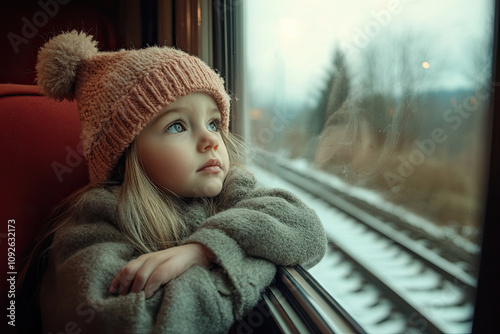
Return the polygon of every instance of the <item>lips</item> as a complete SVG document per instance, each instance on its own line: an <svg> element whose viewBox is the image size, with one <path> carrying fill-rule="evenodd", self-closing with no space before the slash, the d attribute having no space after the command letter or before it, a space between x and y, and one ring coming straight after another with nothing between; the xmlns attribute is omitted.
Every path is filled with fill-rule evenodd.
<svg viewBox="0 0 500 334"><path fill-rule="evenodd" d="M221 164L219 160L215 159L209 159L202 167L197 170L197 172L217 172L221 171Z"/></svg>

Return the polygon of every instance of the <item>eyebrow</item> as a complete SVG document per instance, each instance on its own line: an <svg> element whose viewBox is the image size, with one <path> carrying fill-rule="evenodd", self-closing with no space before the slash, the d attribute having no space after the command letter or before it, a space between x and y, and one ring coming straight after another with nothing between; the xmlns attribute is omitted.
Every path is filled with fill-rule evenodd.
<svg viewBox="0 0 500 334"><path fill-rule="evenodd" d="M175 112L180 113L185 109L190 109L187 107L180 106L170 110L166 109L161 110L160 112L151 119L150 124L151 125L157 123L159 120L168 115ZM218 107L214 106L207 110L207 114L210 116L217 114L217 116L222 116L222 114L218 108Z"/></svg>
<svg viewBox="0 0 500 334"><path fill-rule="evenodd" d="M222 112L216 107L212 107L214 108L210 108L208 111L209 114L217 114L222 115Z"/></svg>
<svg viewBox="0 0 500 334"><path fill-rule="evenodd" d="M149 125L152 125L156 123L164 117L173 112L179 111L178 110L178 108L170 110L168 110L162 109L164 110L162 110L150 120Z"/></svg>

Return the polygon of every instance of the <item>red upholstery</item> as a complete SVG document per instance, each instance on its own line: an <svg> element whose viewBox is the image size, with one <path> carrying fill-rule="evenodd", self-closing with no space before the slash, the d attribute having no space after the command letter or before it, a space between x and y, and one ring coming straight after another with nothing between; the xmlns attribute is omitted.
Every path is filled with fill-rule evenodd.
<svg viewBox="0 0 500 334"><path fill-rule="evenodd" d="M9 289L6 285L8 244L7 237L8 220L15 219L15 250L16 256L15 271L20 271L20 263L23 255L31 249L33 239L43 225L47 223L52 208L65 197L88 182L88 175L85 160L79 151L79 135L81 130L76 102L58 102L41 95L35 85L0 84L0 162L0 201L1 205L0 216L0 261L2 289L2 301L6 300L5 292ZM2 327L6 322L4 313ZM22 316L18 315L17 319L21 322Z"/></svg>

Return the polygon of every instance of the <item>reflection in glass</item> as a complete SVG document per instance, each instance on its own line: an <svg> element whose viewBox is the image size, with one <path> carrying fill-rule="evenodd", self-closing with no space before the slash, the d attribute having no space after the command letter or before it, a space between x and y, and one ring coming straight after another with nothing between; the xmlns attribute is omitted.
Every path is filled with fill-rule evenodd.
<svg viewBox="0 0 500 334"><path fill-rule="evenodd" d="M250 134L251 140L260 147L291 159L304 161L317 168L335 175L348 183L373 190L391 202L397 204L439 226L448 228L450 235L478 244L479 228L478 223L482 209L485 132L490 84L493 14L493 1L375 1L324 1L301 2L256 0L247 6L247 22L260 22L247 27L247 63Z"/></svg>

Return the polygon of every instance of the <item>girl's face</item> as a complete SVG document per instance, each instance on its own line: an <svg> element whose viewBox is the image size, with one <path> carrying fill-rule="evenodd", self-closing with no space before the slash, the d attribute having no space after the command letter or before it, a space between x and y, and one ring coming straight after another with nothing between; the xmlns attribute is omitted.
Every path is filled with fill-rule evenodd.
<svg viewBox="0 0 500 334"><path fill-rule="evenodd" d="M194 197L211 197L216 196L220 193L229 168L229 159L227 150L219 130L221 115L215 102L209 95L198 93L193 93L178 99L150 121L136 139L138 157L142 167L150 179L163 190L170 191L181 197L187 198Z"/></svg>

